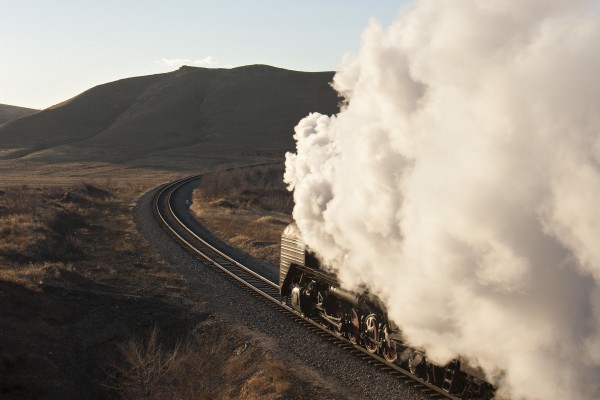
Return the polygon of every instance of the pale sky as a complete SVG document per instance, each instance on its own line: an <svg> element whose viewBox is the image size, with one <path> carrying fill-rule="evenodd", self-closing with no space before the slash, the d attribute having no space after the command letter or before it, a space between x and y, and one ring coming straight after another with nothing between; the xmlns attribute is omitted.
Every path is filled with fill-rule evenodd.
<svg viewBox="0 0 600 400"><path fill-rule="evenodd" d="M388 26L398 13L402 0L296 0L247 0L196 0L146 1L108 0L99 1L83 0L0 0L0 103L35 108L45 108L70 98L93 86L123 78L172 71L183 64L214 67L233 67L251 64L266 64L289 69L305 71L337 70L344 53L358 49L361 33L372 16Z"/></svg>

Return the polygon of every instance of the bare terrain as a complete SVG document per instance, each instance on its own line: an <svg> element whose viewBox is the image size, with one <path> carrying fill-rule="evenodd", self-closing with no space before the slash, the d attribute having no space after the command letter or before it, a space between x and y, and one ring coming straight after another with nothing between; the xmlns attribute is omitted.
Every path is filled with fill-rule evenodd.
<svg viewBox="0 0 600 400"><path fill-rule="evenodd" d="M122 398L127 399L157 399L208 398L212 399L315 398L315 383L291 371L270 352L268 339L243 327L234 325L210 312L202 295L190 290L189 282L138 234L132 216L135 199L148 188L131 185L117 185L108 187L81 184L64 188L17 187L0 190L0 300L0 399ZM319 388L319 393L331 398L328 390Z"/></svg>

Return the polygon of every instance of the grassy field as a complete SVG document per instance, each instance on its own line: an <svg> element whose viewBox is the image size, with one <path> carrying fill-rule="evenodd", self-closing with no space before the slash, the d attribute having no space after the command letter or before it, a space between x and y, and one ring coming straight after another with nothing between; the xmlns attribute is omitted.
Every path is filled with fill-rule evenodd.
<svg viewBox="0 0 600 400"><path fill-rule="evenodd" d="M269 341L247 330L209 315L204 309L204 301L198 293L190 292L188 282L160 257L137 232L132 217L132 209L138 197L148 186L114 183L110 186L86 184L44 188L30 186L4 187L0 192L0 399L122 398L127 399L228 399L303 398L310 384L297 377L269 353Z"/></svg>
<svg viewBox="0 0 600 400"><path fill-rule="evenodd" d="M245 252L254 258L274 264L279 264L280 237L285 226L292 222L291 213L293 206L292 194L286 189L282 179L284 166L278 165L233 170L208 174L203 177L194 193L191 208L197 219L212 232L229 244Z"/></svg>

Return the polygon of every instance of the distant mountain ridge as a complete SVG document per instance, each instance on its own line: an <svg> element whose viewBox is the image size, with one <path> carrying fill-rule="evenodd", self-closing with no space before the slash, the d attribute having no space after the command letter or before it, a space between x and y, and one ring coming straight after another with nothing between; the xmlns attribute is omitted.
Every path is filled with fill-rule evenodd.
<svg viewBox="0 0 600 400"><path fill-rule="evenodd" d="M333 72L298 72L262 65L252 65L230 69L210 69L185 66L169 73L129 78L96 86L67 101L27 117L12 121L0 126L0 149L15 149L14 151L5 150L3 158L25 157L53 162L76 161L96 161L152 165L160 160L164 163L170 157L189 157L192 163L194 154L205 152L226 156L251 152L280 158L285 151L293 148L293 128L302 117L313 111L329 114L338 112L338 98L329 84L333 78Z"/></svg>
<svg viewBox="0 0 600 400"><path fill-rule="evenodd" d="M21 107L15 106L10 105L0 104L0 125L15 119L30 115L39 111L39 110Z"/></svg>

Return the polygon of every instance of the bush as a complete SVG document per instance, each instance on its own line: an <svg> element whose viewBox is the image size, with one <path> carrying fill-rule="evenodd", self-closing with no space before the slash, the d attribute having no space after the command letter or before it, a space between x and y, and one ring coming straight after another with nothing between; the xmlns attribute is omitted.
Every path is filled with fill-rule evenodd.
<svg viewBox="0 0 600 400"><path fill-rule="evenodd" d="M124 400L145 399L149 400L202 399L214 399L217 393L223 390L222 375L229 358L239 354L235 349L246 348L239 332L222 325L217 326L205 327L203 331L191 333L184 343L178 342L171 346L167 345L168 339L161 336L158 329L154 326L146 339L129 341L119 347L122 359L120 363L114 365L114 388Z"/></svg>
<svg viewBox="0 0 600 400"><path fill-rule="evenodd" d="M234 203L236 208L249 209L258 209L291 214L293 207L292 193L287 190L283 181L284 165L270 165L250 168L242 168L230 171L217 172L205 175L200 182L199 189L203 200L210 202L224 199Z"/></svg>

